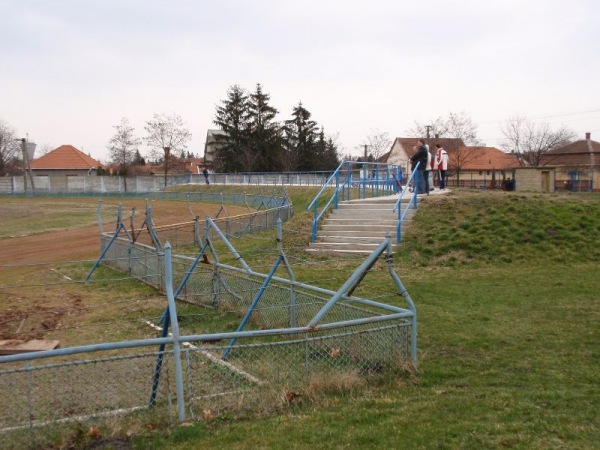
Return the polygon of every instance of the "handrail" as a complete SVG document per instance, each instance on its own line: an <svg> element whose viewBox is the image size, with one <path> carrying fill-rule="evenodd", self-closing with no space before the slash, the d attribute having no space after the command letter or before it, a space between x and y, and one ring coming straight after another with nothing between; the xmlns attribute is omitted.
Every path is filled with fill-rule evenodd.
<svg viewBox="0 0 600 450"><path fill-rule="evenodd" d="M328 210L332 203L335 203L334 210L337 206L338 193L346 186L347 182L344 182L342 185L336 188L334 193L327 203L322 209L320 213L318 213L318 203L314 203L313 219L311 233L311 242L315 242L316 239L318 223L326 211Z"/></svg>
<svg viewBox="0 0 600 450"><path fill-rule="evenodd" d="M367 194L367 186L371 187L373 196L379 196L390 191L398 178L401 180L402 173L396 165L385 163L354 161L343 161L330 177L307 207L307 210L313 209L313 217L311 239L312 243L316 241L318 223L333 202L333 209L337 209L340 190L342 193L342 199L345 195L345 189L348 189L348 200L350 197L350 187L354 186L352 179L352 166L363 166L358 169L362 173L362 177L356 182L359 197L366 198ZM333 186L335 180L335 189L332 196L319 213L318 206L319 199L326 188ZM340 185L340 173L345 164L346 166L345 181ZM368 173L372 171L374 178L368 178ZM386 175L380 178L380 173ZM384 171L379 168L384 166Z"/></svg>
<svg viewBox="0 0 600 450"><path fill-rule="evenodd" d="M323 192L330 184L342 167L346 162L347 161L342 161L340 164L327 181L323 186L319 192L315 197L312 202L308 205L307 210L309 210L312 208L314 203L317 202L320 196Z"/></svg>
<svg viewBox="0 0 600 450"><path fill-rule="evenodd" d="M417 191L416 186L413 186L413 199L409 201L403 213L402 211L401 202L403 197L415 174L421 162L417 162L405 186L407 189L403 190L401 194L395 204L392 212L396 212L398 209L398 217L396 238L396 242L399 244L401 241L401 230L402 224L410 207L411 203L413 204L415 209L417 209Z"/></svg>

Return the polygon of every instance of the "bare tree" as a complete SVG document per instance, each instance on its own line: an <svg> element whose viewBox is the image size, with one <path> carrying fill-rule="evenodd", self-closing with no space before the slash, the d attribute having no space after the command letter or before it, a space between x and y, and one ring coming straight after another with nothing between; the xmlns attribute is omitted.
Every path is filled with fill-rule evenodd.
<svg viewBox="0 0 600 450"><path fill-rule="evenodd" d="M502 142L502 146L505 151L509 151L515 154L521 162L533 166L539 166L542 158L545 154L554 149L559 148L571 142L576 138L576 134L573 130L563 127L553 131L547 123L536 124L521 116L510 117L501 129L505 138Z"/></svg>
<svg viewBox="0 0 600 450"><path fill-rule="evenodd" d="M446 121L446 125L448 129L447 136L453 138L460 138L467 146L472 146L483 145L477 135L477 127L473 122L466 112L463 111L459 113L450 112Z"/></svg>
<svg viewBox="0 0 600 450"><path fill-rule="evenodd" d="M146 122L145 128L147 135L144 139L145 143L150 147L149 154L150 159L157 161L162 159L165 155L165 148L169 148L171 152L178 152L187 148L187 144L191 138L191 134L185 125L182 118L177 114L168 115L166 114L155 114L152 120Z"/></svg>
<svg viewBox="0 0 600 450"><path fill-rule="evenodd" d="M437 135L440 137L455 138L460 138L467 145L482 145L477 135L477 127L473 122L469 115L464 111L457 113L450 112L446 118L439 117L426 123L420 123L415 121L415 126L405 131L411 136L423 138L428 136L432 138Z"/></svg>
<svg viewBox="0 0 600 450"><path fill-rule="evenodd" d="M132 164L141 143L141 140L135 136L135 130L129 123L127 118L122 118L120 124L113 127L116 131L112 138L111 138L107 147L109 151L110 160L119 165L122 169L126 170L128 166Z"/></svg>
<svg viewBox="0 0 600 450"><path fill-rule="evenodd" d="M16 137L15 130L5 122L0 120L0 176L6 175L10 166L14 161L19 159L20 148L20 144L16 142Z"/></svg>
<svg viewBox="0 0 600 450"><path fill-rule="evenodd" d="M460 180L460 174L461 170L475 158L477 154L478 147L468 146L461 146L450 152L448 152L449 156L449 169L455 173L457 178L457 182L461 181Z"/></svg>
<svg viewBox="0 0 600 450"><path fill-rule="evenodd" d="M41 145L38 151L38 153L41 157L42 156L48 153L56 148L56 147L51 144L47 143L45 143Z"/></svg>
<svg viewBox="0 0 600 450"><path fill-rule="evenodd" d="M361 151L365 144L367 145L368 153L372 156L374 160L378 159L390 150L392 144L392 140L387 132L383 132L378 129L371 129L361 145Z"/></svg>
<svg viewBox="0 0 600 450"><path fill-rule="evenodd" d="M434 120L431 120L426 123L420 123L416 121L414 127L406 130L405 132L410 136L421 138L424 138L428 136L432 137L438 135L441 137L445 136L448 132L448 128L447 121L441 117L439 117Z"/></svg>
<svg viewBox="0 0 600 450"><path fill-rule="evenodd" d="M119 165L119 175L124 176L125 190L127 192L127 177L129 174L130 168L139 152L139 147L141 140L135 136L133 127L129 123L127 118L122 118L120 124L113 127L116 131L112 138L111 138L107 147L109 151L110 160Z"/></svg>

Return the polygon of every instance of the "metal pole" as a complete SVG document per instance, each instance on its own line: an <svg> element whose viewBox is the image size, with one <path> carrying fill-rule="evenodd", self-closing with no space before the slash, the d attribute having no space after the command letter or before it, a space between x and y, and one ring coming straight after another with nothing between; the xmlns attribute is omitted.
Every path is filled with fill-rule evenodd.
<svg viewBox="0 0 600 450"><path fill-rule="evenodd" d="M263 283L256 296L249 307L236 331L241 332L248 321L252 313L265 291L278 267L282 260L282 256L278 256L276 261L271 270L268 276ZM231 351L233 346L238 338L232 338L228 346L225 350L222 357L223 361L227 358Z"/></svg>
<svg viewBox="0 0 600 450"><path fill-rule="evenodd" d="M165 159L164 182L164 186L166 190L167 184L168 162L170 151L170 147L164 147L163 149L164 151ZM161 129L161 135L162 133L162 127Z"/></svg>
<svg viewBox="0 0 600 450"><path fill-rule="evenodd" d="M174 351L174 359L176 383L176 396L177 400L179 421L182 422L185 420L185 404L183 384L183 375L181 357L181 351L179 339L180 335L176 308L175 299L173 291L172 278L171 246L168 241L165 246L165 266L166 282L165 284L170 316L170 320L172 323L172 334L174 341L173 345Z"/></svg>
<svg viewBox="0 0 600 450"><path fill-rule="evenodd" d="M235 259L239 261L242 266L246 271L251 272L251 268L250 268L242 257L233 246L226 237L216 225L212 219L208 216L206 216L206 223L213 229L226 245L233 255Z"/></svg>
<svg viewBox="0 0 600 450"><path fill-rule="evenodd" d="M349 289L356 286L359 281L364 277L364 273L370 268L386 248L389 243L389 239L387 239L381 243L377 249L372 252L369 256L354 272L351 276L338 290L313 318L307 325L308 328L314 328L323 317L337 302L341 298L346 295Z"/></svg>

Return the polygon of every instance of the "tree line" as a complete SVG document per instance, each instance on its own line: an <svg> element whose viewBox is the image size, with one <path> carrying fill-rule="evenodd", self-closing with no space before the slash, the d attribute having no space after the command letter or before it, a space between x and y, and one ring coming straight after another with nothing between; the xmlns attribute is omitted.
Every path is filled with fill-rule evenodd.
<svg viewBox="0 0 600 450"><path fill-rule="evenodd" d="M226 98L217 106L213 122L218 126L221 132L214 135L216 142L213 163L214 170L222 172L283 171L313 171L334 169L339 165L338 147L333 137L325 135L324 128L311 119L311 114L301 102L294 106L289 120L277 121L276 117L279 111L270 104L270 95L263 91L262 85L258 84L253 92L249 92L238 85L233 85L228 89Z"/></svg>
<svg viewBox="0 0 600 450"><path fill-rule="evenodd" d="M332 170L339 164L339 150L336 137L326 136L323 127L318 125L301 101L293 107L289 120L276 121L278 110L270 104L270 95L264 92L261 85L257 84L254 92L248 92L236 84L228 89L226 99L217 105L213 122L221 131L215 135L217 142L212 169L219 172L262 171L299 171ZM121 119L107 145L110 161L118 166L120 174L127 175L133 166L144 165L147 160L160 164L191 158L191 153L185 151L192 136L182 118L176 114L156 114L144 126L146 135L140 140L126 118ZM537 123L522 116L513 116L500 126L502 134L501 150L515 154L524 165L537 166L545 153L574 141L577 137L575 131L563 126L554 129L545 123ZM477 133L477 126L466 112L452 113L445 117L440 117L424 122L416 122L404 133L415 138L430 136L460 138L468 146L461 149L460 159L464 165L474 156L475 146L483 144ZM7 123L0 119L0 176L22 172L22 154L15 130ZM372 129L359 148L368 148L369 160L375 160L391 149L392 141L387 133ZM144 158L139 151L142 142L150 148Z"/></svg>
<svg viewBox="0 0 600 450"><path fill-rule="evenodd" d="M503 151L514 154L523 165L536 166L540 164L543 155L555 149L560 148L576 140L577 134L570 128L563 126L552 128L548 123L537 123L522 116L517 115L509 118L499 127L502 135L500 147ZM415 122L414 126L406 132L415 137L435 136L461 139L467 147L463 147L457 150L457 157L463 165L467 163L474 158L477 151L474 147L485 145L478 135L477 126L465 111L459 113L451 112L445 117L439 117L423 123Z"/></svg>

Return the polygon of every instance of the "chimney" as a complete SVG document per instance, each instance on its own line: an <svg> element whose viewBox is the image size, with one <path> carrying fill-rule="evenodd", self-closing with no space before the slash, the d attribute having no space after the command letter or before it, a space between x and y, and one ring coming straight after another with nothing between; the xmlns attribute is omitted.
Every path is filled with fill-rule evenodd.
<svg viewBox="0 0 600 450"><path fill-rule="evenodd" d="M591 138L591 134L590 132L586 132L585 135L586 140L590 140Z"/></svg>
<svg viewBox="0 0 600 450"><path fill-rule="evenodd" d="M435 134L435 139L439 139L440 135L439 134Z"/></svg>

